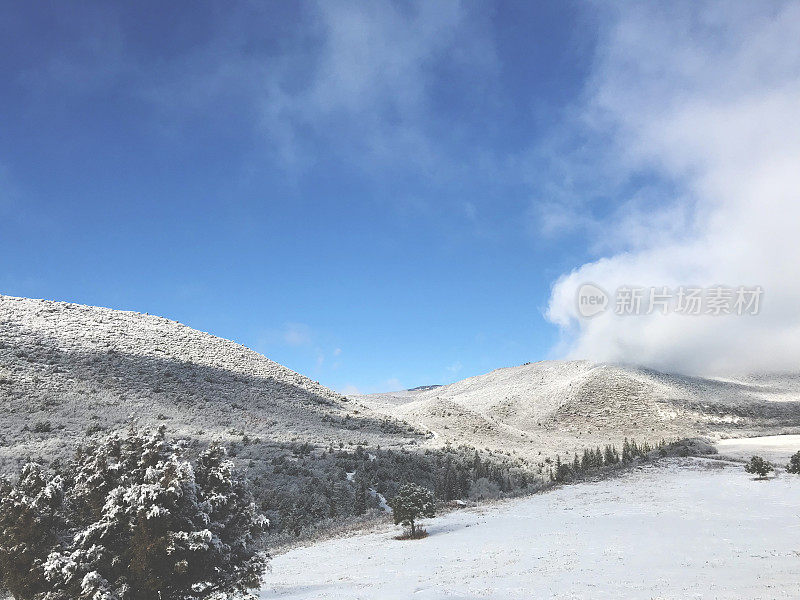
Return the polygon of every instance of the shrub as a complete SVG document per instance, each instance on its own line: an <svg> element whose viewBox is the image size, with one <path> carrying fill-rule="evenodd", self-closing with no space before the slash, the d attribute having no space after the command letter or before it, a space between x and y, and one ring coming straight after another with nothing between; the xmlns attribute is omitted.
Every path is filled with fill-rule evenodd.
<svg viewBox="0 0 800 600"><path fill-rule="evenodd" d="M38 421L32 426L32 431L36 433L48 433L52 431L52 426L50 422L44 421Z"/></svg>
<svg viewBox="0 0 800 600"><path fill-rule="evenodd" d="M469 498L479 500L495 499L500 497L501 493L498 485L485 477L482 477L471 484L469 491Z"/></svg>
<svg viewBox="0 0 800 600"><path fill-rule="evenodd" d="M765 478L770 472L774 471L773 465L759 456L752 456L749 462L745 466L745 471L751 474L755 474L760 478Z"/></svg>
<svg viewBox="0 0 800 600"><path fill-rule="evenodd" d="M800 474L800 450L790 457L789 462L786 467L786 472L794 474Z"/></svg>
<svg viewBox="0 0 800 600"><path fill-rule="evenodd" d="M407 483L401 487L390 503L393 513L395 524L401 524L410 529L410 538L417 538L417 521L421 518L430 518L435 516L434 494L427 488L411 483Z"/></svg>
<svg viewBox="0 0 800 600"><path fill-rule="evenodd" d="M97 423L93 423L87 428L86 433L87 436L91 436L101 432L105 430L105 428L99 424Z"/></svg>

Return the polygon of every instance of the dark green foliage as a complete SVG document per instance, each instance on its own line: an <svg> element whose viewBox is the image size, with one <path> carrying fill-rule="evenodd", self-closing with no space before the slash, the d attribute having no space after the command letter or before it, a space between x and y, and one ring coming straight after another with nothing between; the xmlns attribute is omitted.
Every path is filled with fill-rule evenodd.
<svg viewBox="0 0 800 600"><path fill-rule="evenodd" d="M567 462L562 463L560 456L557 456L554 470L552 473L552 478L554 481L561 482L570 481L578 476L578 472L572 467L577 459L577 454L573 463Z"/></svg>
<svg viewBox="0 0 800 600"><path fill-rule="evenodd" d="M570 481L578 477L606 468L615 466L621 463L629 463L637 459L645 459L649 457L653 449L647 441L639 445L635 440L624 439L622 457L616 447L608 444L602 451L598 446L594 449L584 449L580 458L576 453L571 463L562 463L560 457L556 457L555 468L550 471L552 481L559 482ZM663 440L655 446L660 450L665 448L666 444Z"/></svg>
<svg viewBox="0 0 800 600"><path fill-rule="evenodd" d="M363 476L357 476L355 494L353 508L353 514L359 516L365 514L367 510L367 503L368 493L366 481Z"/></svg>
<svg viewBox="0 0 800 600"><path fill-rule="evenodd" d="M27 465L16 485L4 484L0 498L0 548L2 584L18 598L42 600L41 592L47 592L47 600L66 600L79 598L133 600L199 600L218 596L237 597L258 586L268 557L261 551L261 537L267 521L257 513L245 481L237 475L223 448L214 445L201 453L194 464L181 459L182 447L164 440L163 429L152 435L129 434L125 439L115 436L81 449L72 461L60 468L61 473L45 473L37 465Z"/></svg>
<svg viewBox="0 0 800 600"><path fill-rule="evenodd" d="M401 524L409 528L412 539L417 533L417 521L422 518L431 518L435 516L435 502L433 493L427 488L411 483L407 483L400 488L390 503L395 524Z"/></svg>
<svg viewBox="0 0 800 600"><path fill-rule="evenodd" d="M796 452L795 454L791 456L789 462L786 467L786 472L793 474L800 474L800 452Z"/></svg>
<svg viewBox="0 0 800 600"><path fill-rule="evenodd" d="M436 498L443 501L466 498L472 494L476 483L496 490L497 495L518 493L529 488L537 478L532 468L523 461L498 454L481 454L473 448L461 447L419 451L356 447L351 451L329 447L308 452L292 444L283 444L266 449L242 448L241 459L254 459L258 467L251 470L254 488L272 525L270 529L277 543L284 535L303 536L329 523L365 514L378 508L378 493L389 499L394 496L402 483L412 482L432 490Z"/></svg>
<svg viewBox="0 0 800 600"><path fill-rule="evenodd" d="M31 598L47 590L43 568L44 563L50 551L57 543L56 533L62 528L62 507L64 483L61 477L49 477L38 464L27 464L15 486L6 480L0 480L0 590L8 591L16 598Z"/></svg>
<svg viewBox="0 0 800 600"><path fill-rule="evenodd" d="M751 458L745 466L745 472L756 475L760 478L765 478L769 473L774 471L774 466L769 462L759 456L752 456Z"/></svg>
<svg viewBox="0 0 800 600"><path fill-rule="evenodd" d="M638 458L646 458L653 448L645 441L641 446L633 439L629 440L625 437L623 444L621 458L622 462L628 463Z"/></svg>

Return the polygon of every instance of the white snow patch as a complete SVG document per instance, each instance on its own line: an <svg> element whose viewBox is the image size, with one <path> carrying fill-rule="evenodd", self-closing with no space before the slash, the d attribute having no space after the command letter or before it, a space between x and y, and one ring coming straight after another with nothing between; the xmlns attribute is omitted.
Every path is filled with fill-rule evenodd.
<svg viewBox="0 0 800 600"><path fill-rule="evenodd" d="M748 438L727 439L717 442L717 447L720 454L737 458L748 458L756 454L768 460L776 462L782 466L786 463L791 455L800 450L800 435L777 435Z"/></svg>

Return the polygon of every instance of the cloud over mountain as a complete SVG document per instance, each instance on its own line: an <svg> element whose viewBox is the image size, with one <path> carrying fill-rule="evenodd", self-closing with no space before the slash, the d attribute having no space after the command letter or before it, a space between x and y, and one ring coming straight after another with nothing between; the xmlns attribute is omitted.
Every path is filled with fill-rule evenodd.
<svg viewBox="0 0 800 600"><path fill-rule="evenodd" d="M563 354L595 360L629 362L688 372L775 370L795 368L800 356L800 281L795 274L800 258L800 134L800 49L794 42L800 22L800 6L789 2L746 5L684 3L680 5L626 4L605 14L594 72L580 121L610 143L598 160L619 180L657 181L659 185L640 184L622 218L610 218L587 228L601 252L597 259L563 275L555 282L547 311L548 319L564 328ZM576 290L583 282L593 282L612 292L619 286L763 286L762 310L758 316L684 316L675 314L623 317L608 313L588 321L576 318Z"/></svg>

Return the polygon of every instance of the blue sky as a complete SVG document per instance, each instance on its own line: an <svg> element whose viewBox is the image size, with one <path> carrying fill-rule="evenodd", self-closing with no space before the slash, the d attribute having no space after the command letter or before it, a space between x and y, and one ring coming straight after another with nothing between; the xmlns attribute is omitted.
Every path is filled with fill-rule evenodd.
<svg viewBox="0 0 800 600"><path fill-rule="evenodd" d="M612 252L628 252L629 241L598 234L604 224L619 222L619 212L647 214L680 196L683 180L649 160L618 168L608 128L598 126L588 109L615 59L613 30L621 15L593 4L562 2L324 2L267 2L5 3L0 33L0 293L63 300L159 314L246 345L335 389L367 392L451 381L501 367L550 357L557 353L563 332L546 318L552 287L561 275Z"/></svg>

